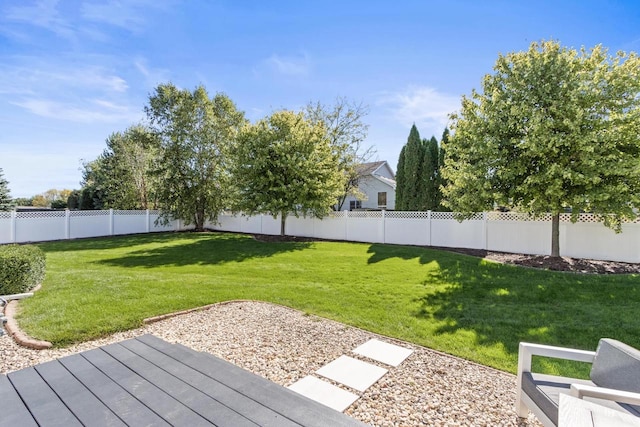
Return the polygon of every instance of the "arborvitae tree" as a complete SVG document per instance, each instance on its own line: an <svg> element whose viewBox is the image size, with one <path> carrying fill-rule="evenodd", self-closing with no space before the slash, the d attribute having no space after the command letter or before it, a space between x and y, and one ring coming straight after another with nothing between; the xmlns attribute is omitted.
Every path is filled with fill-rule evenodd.
<svg viewBox="0 0 640 427"><path fill-rule="evenodd" d="M422 202L420 205L420 210L436 210L439 204L440 196L438 181L439 170L438 147L438 142L436 138L432 136L429 140L423 140L424 148L424 153L422 167L422 173L421 178L424 185L420 189L422 197Z"/></svg>
<svg viewBox="0 0 640 427"><path fill-rule="evenodd" d="M422 173L421 166L423 159L423 144L418 131L414 123L411 129L405 149L404 158L404 173L405 177L404 198L404 209L409 210L414 210L419 209L420 197L420 178Z"/></svg>
<svg viewBox="0 0 640 427"><path fill-rule="evenodd" d="M406 145L404 145L401 150L398 161L396 172L396 195L395 208L398 210L406 210L405 201L405 192L406 184L404 164L405 164L404 160Z"/></svg>
<svg viewBox="0 0 640 427"><path fill-rule="evenodd" d="M10 191L8 187L8 181L3 177L3 171L0 167L0 211L11 211L14 206L13 200L10 195Z"/></svg>

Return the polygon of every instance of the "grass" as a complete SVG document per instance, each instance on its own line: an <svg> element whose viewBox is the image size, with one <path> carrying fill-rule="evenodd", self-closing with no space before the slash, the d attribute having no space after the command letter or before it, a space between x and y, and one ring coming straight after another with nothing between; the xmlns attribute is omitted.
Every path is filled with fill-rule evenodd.
<svg viewBox="0 0 640 427"><path fill-rule="evenodd" d="M41 290L21 303L19 322L28 334L61 346L140 326L143 318L227 300L246 299L269 301L453 354L506 371L516 372L518 342L527 341L594 350L599 337L613 337L640 348L640 281L637 275L603 276L548 272L498 264L463 255L415 247L375 244L324 242L303 243L299 242L263 243L244 235L217 233L170 233L45 243L37 245L47 253L47 275ZM538 368L548 372L585 376L586 367L537 360Z"/></svg>

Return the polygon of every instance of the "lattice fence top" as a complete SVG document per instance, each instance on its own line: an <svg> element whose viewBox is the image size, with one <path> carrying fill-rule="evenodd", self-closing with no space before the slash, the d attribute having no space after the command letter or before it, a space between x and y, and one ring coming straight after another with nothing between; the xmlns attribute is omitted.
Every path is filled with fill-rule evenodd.
<svg viewBox="0 0 640 427"><path fill-rule="evenodd" d="M108 216L110 215L110 211L106 210L83 210L79 211L70 211L70 216L73 217L81 217L102 216Z"/></svg>
<svg viewBox="0 0 640 427"><path fill-rule="evenodd" d="M388 211L384 214L386 218L395 219L429 219L429 212L419 211L412 212L410 211Z"/></svg>
<svg viewBox="0 0 640 427"><path fill-rule="evenodd" d="M114 210L113 213L115 215L132 215L141 216L146 215L146 210Z"/></svg>
<svg viewBox="0 0 640 427"><path fill-rule="evenodd" d="M505 212L487 212L487 219L490 221L551 221L552 217L551 214L546 214L535 216L527 213Z"/></svg>
<svg viewBox="0 0 640 427"><path fill-rule="evenodd" d="M431 219L438 220L457 220L456 213L450 212L431 212ZM469 217L464 220L484 220L484 213L476 213Z"/></svg>
<svg viewBox="0 0 640 427"><path fill-rule="evenodd" d="M12 215L12 212L0 211L0 219L10 219Z"/></svg>
<svg viewBox="0 0 640 427"><path fill-rule="evenodd" d="M16 212L16 218L23 219L28 218L32 219L39 218L37 219L56 218L63 218L67 215L65 211L35 211L31 212Z"/></svg>
<svg viewBox="0 0 640 427"><path fill-rule="evenodd" d="M383 213L381 212L383 211L351 211L348 213L348 217L353 218L360 218L377 219L382 218Z"/></svg>
<svg viewBox="0 0 640 427"><path fill-rule="evenodd" d="M347 211L333 211L329 213L328 217L331 218L344 218L346 214Z"/></svg>

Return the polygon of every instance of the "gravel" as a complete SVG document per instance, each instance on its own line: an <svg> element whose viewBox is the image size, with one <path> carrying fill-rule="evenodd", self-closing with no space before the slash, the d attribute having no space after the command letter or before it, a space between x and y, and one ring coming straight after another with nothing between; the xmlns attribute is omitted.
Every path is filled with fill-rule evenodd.
<svg viewBox="0 0 640 427"><path fill-rule="evenodd" d="M375 426L540 426L531 414L527 420L518 419L514 410L516 379L513 375L408 343L380 336L336 322L309 315L284 307L266 303L241 301L216 305L206 310L184 314L104 338L60 349L33 350L17 346L8 336L0 337L0 373L6 373L56 358L148 333L153 334L169 342L183 344L196 350L208 352L284 386L290 385L344 354L377 364L350 351L372 338L378 339L413 349L414 353L398 367L387 367L390 371L364 393L343 387L361 397L344 412L355 418Z"/></svg>

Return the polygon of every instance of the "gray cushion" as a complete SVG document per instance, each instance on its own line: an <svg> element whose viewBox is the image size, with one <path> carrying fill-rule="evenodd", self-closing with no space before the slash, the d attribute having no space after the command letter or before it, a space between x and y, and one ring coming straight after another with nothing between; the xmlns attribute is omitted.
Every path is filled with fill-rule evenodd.
<svg viewBox="0 0 640 427"><path fill-rule="evenodd" d="M597 385L601 387L640 393L640 351L621 342L611 339L601 339L598 346L590 375L591 380Z"/></svg>
<svg viewBox="0 0 640 427"><path fill-rule="evenodd" d="M578 380L574 378L570 378L540 374L528 372L523 372L522 381L522 389L527 394L556 426L558 423L558 414L559 398L560 394L569 394L571 384L595 385L591 381L585 380Z"/></svg>
<svg viewBox="0 0 640 427"><path fill-rule="evenodd" d="M559 398L560 394L570 394L570 384L595 385L592 381L526 372L523 372L522 385L523 390L547 416L556 426L558 423L558 418ZM587 397L583 399L615 410L625 412L640 417L640 408L636 406L621 404L612 401L597 399Z"/></svg>

